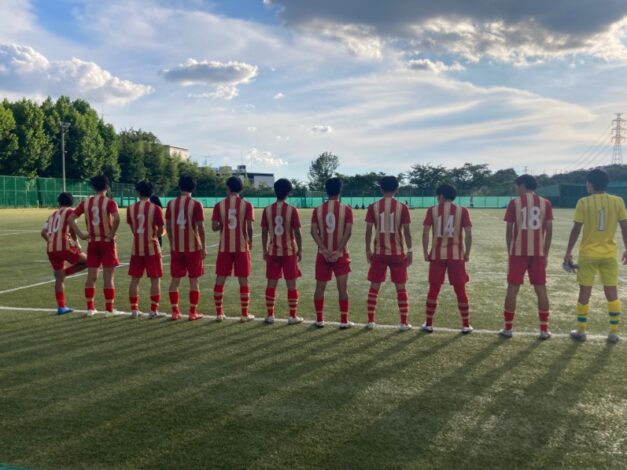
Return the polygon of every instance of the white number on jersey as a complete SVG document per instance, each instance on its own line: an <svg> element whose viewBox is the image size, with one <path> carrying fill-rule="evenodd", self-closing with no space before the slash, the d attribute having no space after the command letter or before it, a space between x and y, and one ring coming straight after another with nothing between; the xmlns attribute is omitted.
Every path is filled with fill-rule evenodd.
<svg viewBox="0 0 627 470"><path fill-rule="evenodd" d="M606 231L606 227L605 208L601 208L599 211L599 219L598 230L601 231Z"/></svg>
<svg viewBox="0 0 627 470"><path fill-rule="evenodd" d="M274 221L274 234L277 236L283 236L285 232L284 222L284 218L282 216L278 215L276 215Z"/></svg>
<svg viewBox="0 0 627 470"><path fill-rule="evenodd" d="M454 215L449 215L447 219L446 226L443 231L442 220L441 214L438 218L436 226L436 237L441 239L445 233L448 238L452 238L454 235Z"/></svg>
<svg viewBox="0 0 627 470"><path fill-rule="evenodd" d="M231 207L228 211L228 227L230 230L234 230L237 226L236 209Z"/></svg>
<svg viewBox="0 0 627 470"><path fill-rule="evenodd" d="M335 232L337 221L336 223L336 218L334 213L327 213L326 217L325 218L326 226L326 230L328 234L331 234Z"/></svg>
<svg viewBox="0 0 627 470"><path fill-rule="evenodd" d="M184 209L181 208L178 213L176 224L182 229L186 224L185 212Z"/></svg>
<svg viewBox="0 0 627 470"><path fill-rule="evenodd" d="M145 215L143 214L138 214L137 218L138 220L138 227L135 233L142 234L145 232Z"/></svg>
<svg viewBox="0 0 627 470"><path fill-rule="evenodd" d="M534 206L527 210L524 207L521 211L521 216L522 220L521 227L522 230L527 230L528 228L532 230L536 230L540 229L541 225L541 211L540 207Z"/></svg>
<svg viewBox="0 0 627 470"><path fill-rule="evenodd" d="M395 233L395 231L394 214L392 213L390 214L389 215L389 232L390 234ZM380 233L384 233L386 232L385 227L385 215L384 213L380 213Z"/></svg>
<svg viewBox="0 0 627 470"><path fill-rule="evenodd" d="M92 209L92 225L99 225L100 223L100 211L98 206L93 206Z"/></svg>
<svg viewBox="0 0 627 470"><path fill-rule="evenodd" d="M51 229L51 233L56 233L59 231L61 224L61 216L60 214L56 214L53 220Z"/></svg>

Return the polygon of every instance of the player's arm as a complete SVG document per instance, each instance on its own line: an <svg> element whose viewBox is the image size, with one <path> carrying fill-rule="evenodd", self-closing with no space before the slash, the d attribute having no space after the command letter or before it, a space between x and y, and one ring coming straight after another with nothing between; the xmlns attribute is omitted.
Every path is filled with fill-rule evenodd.
<svg viewBox="0 0 627 470"><path fill-rule="evenodd" d="M572 252L579 237L581 230L583 224L579 222L574 222L573 226L571 230L568 242L566 253L564 257L564 263L572 263L573 255L572 257Z"/></svg>
<svg viewBox="0 0 627 470"><path fill-rule="evenodd" d="M115 240L115 237L120 224L120 217L118 212L116 212L112 214L113 219L112 226L110 231L106 238L107 241L111 241Z"/></svg>
<svg viewBox="0 0 627 470"><path fill-rule="evenodd" d="M87 240L88 238L80 229L77 224L76 221L77 216L75 214L71 214L68 219L68 224L72 232L73 232L82 240Z"/></svg>
<svg viewBox="0 0 627 470"><path fill-rule="evenodd" d="M302 236L300 228L294 227L293 232L295 239L297 247L297 251L296 255L299 261L303 260L302 259Z"/></svg>
<svg viewBox="0 0 627 470"><path fill-rule="evenodd" d="M329 254L328 250L324 244L322 239L320 233L319 227L317 223L312 223L311 226L310 233L320 251L325 258L329 258Z"/></svg>
<svg viewBox="0 0 627 470"><path fill-rule="evenodd" d="M49 240L47 227L47 223L42 229L40 233L41 236L47 243Z"/></svg>
<svg viewBox="0 0 627 470"><path fill-rule="evenodd" d="M206 256L206 233L203 220L200 220L196 222L196 229L199 235L201 243L201 256L203 260Z"/></svg>
<svg viewBox="0 0 627 470"><path fill-rule="evenodd" d="M246 229L248 240L249 249L251 249L252 251L253 243L253 222L250 218L246 222Z"/></svg>
<svg viewBox="0 0 627 470"><path fill-rule="evenodd" d="M262 249L263 259L266 260L268 255L268 228L266 227L262 227L262 236L261 234L262 242Z"/></svg>
<svg viewBox="0 0 627 470"><path fill-rule="evenodd" d="M216 232L222 230L222 224L220 220L212 220L212 231Z"/></svg>
<svg viewBox="0 0 627 470"><path fill-rule="evenodd" d="M339 242L335 253L336 253L338 257L343 253L352 235L352 228L353 224L349 223L346 223L344 232L343 236L340 240Z"/></svg>
<svg viewBox="0 0 627 470"><path fill-rule="evenodd" d="M623 264L627 264L627 219L624 219L619 221L620 226L622 234L624 248L624 252L622 258L622 260Z"/></svg>
<svg viewBox="0 0 627 470"><path fill-rule="evenodd" d="M553 225L551 220L547 220L549 221L546 221L545 230L544 252L546 258L547 257L548 258L551 245L552 241Z"/></svg>
<svg viewBox="0 0 627 470"><path fill-rule="evenodd" d="M174 246L172 236L173 238L173 229L172 222L170 217L166 217L166 225L165 225L167 237L171 248Z"/></svg>
<svg viewBox="0 0 627 470"><path fill-rule="evenodd" d="M425 261L429 261L429 243L431 227L430 225L423 225L422 242L423 249L423 253Z"/></svg>
<svg viewBox="0 0 627 470"><path fill-rule="evenodd" d="M412 246L413 244L411 232L409 224L403 224L403 230L404 236L407 248L407 252L405 256L405 259L408 267L413 263L413 253Z"/></svg>
<svg viewBox="0 0 627 470"><path fill-rule="evenodd" d="M507 252L510 253L511 251L512 236L513 228L514 224L511 222L507 222L506 225L506 235L505 233Z"/></svg>
<svg viewBox="0 0 627 470"><path fill-rule="evenodd" d="M472 244L472 226L467 226L465 227L464 228L464 259L465 261L469 261Z"/></svg>
<svg viewBox="0 0 627 470"><path fill-rule="evenodd" d="M371 223L367 223L366 228L365 238L366 250L366 256L368 263L370 263L372 258L372 238L373 224Z"/></svg>

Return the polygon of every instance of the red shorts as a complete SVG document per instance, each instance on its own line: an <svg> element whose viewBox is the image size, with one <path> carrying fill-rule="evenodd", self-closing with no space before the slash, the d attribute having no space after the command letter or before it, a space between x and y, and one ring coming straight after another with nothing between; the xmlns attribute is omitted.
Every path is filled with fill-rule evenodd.
<svg viewBox="0 0 627 470"><path fill-rule="evenodd" d="M350 263L350 258L346 256L339 258L334 262L328 262L322 254L318 253L315 266L315 281L327 282L331 280L334 274L336 278L347 274L351 272Z"/></svg>
<svg viewBox="0 0 627 470"><path fill-rule="evenodd" d="M546 285L546 257L542 256L509 256L508 278L507 279L509 284L518 285L524 284L524 278L525 272L528 272L529 280L532 285Z"/></svg>
<svg viewBox="0 0 627 470"><path fill-rule="evenodd" d="M172 277L177 278L181 278L187 275L190 278L200 278L204 273L204 265L201 251L187 253L183 252L171 252L171 257L170 272Z"/></svg>
<svg viewBox="0 0 627 470"><path fill-rule="evenodd" d="M368 281L375 283L381 283L386 280L387 268L389 268L392 282L396 284L403 284L407 282L408 278L408 273L407 264L404 255L373 255L367 277Z"/></svg>
<svg viewBox="0 0 627 470"><path fill-rule="evenodd" d="M299 268L297 257L295 255L287 256L276 256L268 255L266 262L266 277L270 280L276 280L282 277L286 280L294 280L301 276L301 272Z"/></svg>
<svg viewBox="0 0 627 470"><path fill-rule="evenodd" d="M145 271L148 278L159 278L163 277L162 260L160 253L155 255L147 255L143 256L137 255L132 255L130 261L128 273L130 277L141 278Z"/></svg>
<svg viewBox="0 0 627 470"><path fill-rule="evenodd" d="M91 241L88 243L87 256L87 268L98 268L102 266L104 268L111 268L119 266L120 264L117 253L117 247L115 242L99 241Z"/></svg>
<svg viewBox="0 0 627 470"><path fill-rule="evenodd" d="M226 276L226 277L234 275L237 277L249 277L251 273L251 258L249 252L219 252L217 256L215 272L217 276Z"/></svg>
<svg viewBox="0 0 627 470"><path fill-rule="evenodd" d="M469 278L465 268L465 260L431 260L429 266L429 277L428 279L430 284L441 285L444 283L446 273L448 273L448 277L450 285L465 285L469 280Z"/></svg>
<svg viewBox="0 0 627 470"><path fill-rule="evenodd" d="M52 266L54 271L59 271L64 269L65 261L72 265L76 264L80 259L82 253L79 248L75 247L70 247L69 249L62 251L48 252L48 257Z"/></svg>

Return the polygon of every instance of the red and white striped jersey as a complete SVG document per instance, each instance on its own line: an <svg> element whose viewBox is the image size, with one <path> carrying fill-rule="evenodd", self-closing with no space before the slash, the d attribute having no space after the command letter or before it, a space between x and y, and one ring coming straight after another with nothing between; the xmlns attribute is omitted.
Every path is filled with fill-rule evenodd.
<svg viewBox="0 0 627 470"><path fill-rule="evenodd" d="M347 229L347 224L353 224L353 213L350 207L336 200L329 200L313 210L311 222L313 226L317 226L323 242L328 251L332 252L336 250ZM343 252L345 256L349 254L346 246Z"/></svg>
<svg viewBox="0 0 627 470"><path fill-rule="evenodd" d="M159 255L161 251L158 239L159 233L164 224L163 212L161 208L147 200L141 200L127 209L127 223L131 226L133 235L132 255L139 256L146 256Z"/></svg>
<svg viewBox="0 0 627 470"><path fill-rule="evenodd" d="M47 232L48 237L47 252L63 252L76 245L71 236L70 229L68 222L69 216L74 212L72 208L68 207L61 207L52 213L47 220L44 226Z"/></svg>
<svg viewBox="0 0 627 470"><path fill-rule="evenodd" d="M110 233L113 223L113 218L114 214L118 213L118 207L115 201L102 194L91 196L78 205L74 212L77 218L85 213L85 218L87 230L89 237L89 241L105 241L106 236Z"/></svg>
<svg viewBox="0 0 627 470"><path fill-rule="evenodd" d="M200 202L188 196L180 196L175 199L168 202L166 209L166 220L170 222L173 233L171 235L172 242L171 251L188 253L193 252L200 251L202 247L201 239L196 226L198 222L204 222L203 206Z"/></svg>
<svg viewBox="0 0 627 470"><path fill-rule="evenodd" d="M243 200L242 198L236 195L228 197L216 204L213 209L212 220L220 222L222 227L220 233L219 252L226 252L230 253L245 252L249 251L249 242L247 228L247 222L254 221L254 215L252 203Z"/></svg>
<svg viewBox="0 0 627 470"><path fill-rule="evenodd" d="M407 206L399 202L394 198L384 198L370 205L367 210L366 222L374 225L375 234L374 243L374 254L381 255L404 255L405 251L404 247L403 226L410 224L410 214Z"/></svg>
<svg viewBox="0 0 627 470"><path fill-rule="evenodd" d="M431 251L429 257L432 260L462 260L464 255L463 252L463 229L472 226L468 210L449 201L447 201L429 208L426 213L423 225L432 227L432 242Z"/></svg>
<svg viewBox="0 0 627 470"><path fill-rule="evenodd" d="M268 253L273 256L291 256L296 254L297 250L294 234L294 229L299 229L301 225L298 212L296 208L283 201L278 201L264 209L261 222L261 227L267 229L271 235Z"/></svg>
<svg viewBox="0 0 627 470"><path fill-rule="evenodd" d="M512 240L509 254L517 256L544 256L544 246L546 227L546 222L553 220L552 207L551 202L533 193L529 193L510 201L504 218L505 222L513 223L512 234Z"/></svg>

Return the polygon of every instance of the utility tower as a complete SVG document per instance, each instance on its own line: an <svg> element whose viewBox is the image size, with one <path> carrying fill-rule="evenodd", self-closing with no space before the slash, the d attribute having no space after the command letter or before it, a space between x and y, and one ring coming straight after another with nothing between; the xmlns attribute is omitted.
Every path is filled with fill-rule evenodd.
<svg viewBox="0 0 627 470"><path fill-rule="evenodd" d="M611 164L623 164L622 144L625 140L625 136L623 134L626 130L624 125L627 121L626 119L622 118L622 113L616 113L616 118L612 121L613 129L612 129L614 133L612 137L613 146L613 150L612 155Z"/></svg>

